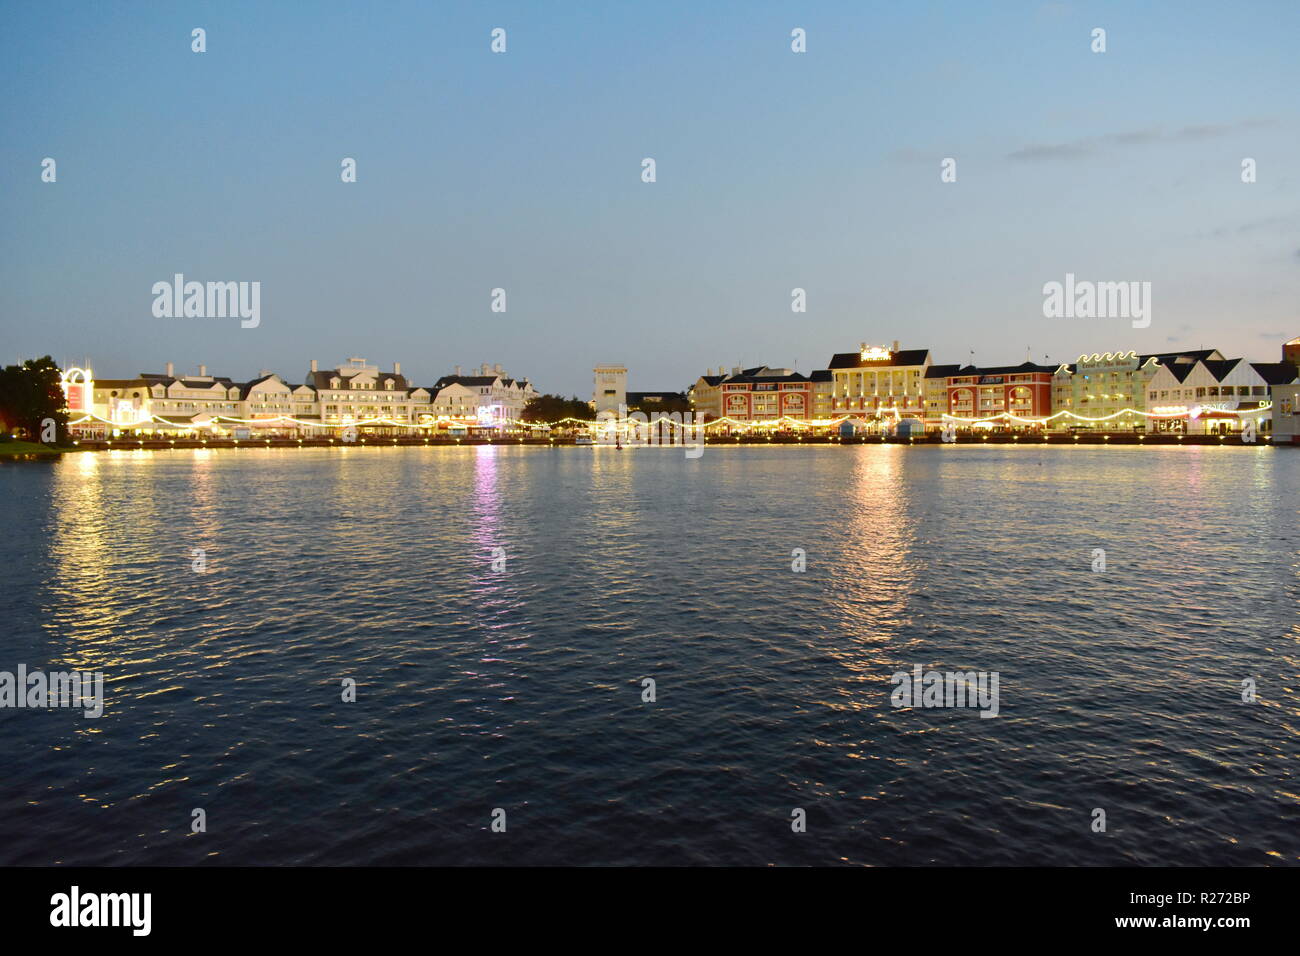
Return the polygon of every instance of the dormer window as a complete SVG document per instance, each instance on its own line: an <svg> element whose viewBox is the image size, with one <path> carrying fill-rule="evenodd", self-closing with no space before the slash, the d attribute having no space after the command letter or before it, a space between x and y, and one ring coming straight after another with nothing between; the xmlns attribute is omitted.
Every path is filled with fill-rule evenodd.
<svg viewBox="0 0 1300 956"><path fill-rule="evenodd" d="M331 379L331 387L336 388L336 389L340 387L340 381L337 377Z"/></svg>

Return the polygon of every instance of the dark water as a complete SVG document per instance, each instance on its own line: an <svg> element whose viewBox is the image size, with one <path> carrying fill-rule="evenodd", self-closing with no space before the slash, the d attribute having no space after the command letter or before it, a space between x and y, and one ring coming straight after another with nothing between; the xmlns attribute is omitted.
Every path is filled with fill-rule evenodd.
<svg viewBox="0 0 1300 956"><path fill-rule="evenodd" d="M671 449L378 448L93 454L0 466L1 668L103 670L108 709L97 721L70 710L0 710L0 864L581 863L738 864L1292 864L1300 860L1300 521L1300 454L1265 448L868 447L712 447L696 462ZM1001 713L890 708L890 674L913 666L999 672ZM190 834L192 809L206 810L207 833ZM492 808L506 810L507 832L490 832ZM340 701L344 677L358 681L357 702ZM1257 681L1258 703L1241 703L1244 678ZM791 832L794 807L807 810L808 832ZM192 549L205 548L208 573L191 571ZM791 572L792 549L807 551L807 572ZM1106 810L1107 832L1091 832L1093 808ZM645 677L657 681L657 702L640 700ZM1093 548L1106 549L1107 571L1092 571ZM492 548L506 548L506 570L492 570Z"/></svg>

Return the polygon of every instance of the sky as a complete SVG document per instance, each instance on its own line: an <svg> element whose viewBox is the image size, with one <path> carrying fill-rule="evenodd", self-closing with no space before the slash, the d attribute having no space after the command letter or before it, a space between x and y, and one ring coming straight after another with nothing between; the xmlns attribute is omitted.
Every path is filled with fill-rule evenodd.
<svg viewBox="0 0 1300 956"><path fill-rule="evenodd" d="M864 342L931 349L934 362L1072 361L1084 352L1218 347L1226 356L1277 361L1282 341L1300 334L1300 3L821 3L18 3L0 0L0 362L48 354L111 379L165 368L248 378L267 368L299 383L313 358L325 369L356 355L427 385L454 368L495 362L543 390L590 397L594 364L624 363L633 390L683 389L709 368L766 364L810 371ZM1151 325L1139 330L1126 318L1044 318L1044 285L1070 273L1083 280L1151 282ZM179 272L188 280L261 282L260 324L244 329L236 318L156 318L152 287ZM791 52L792 29L806 30L806 53ZM357 182L341 181L343 158L356 159ZM193 28L206 30L206 53L191 51ZM956 182L941 182L943 159L956 159ZM1242 159L1256 160L1256 182L1242 183ZM805 289L807 312L792 312L792 289ZM491 52L493 29L506 30L506 52ZM55 159L56 182L41 181L44 158ZM645 157L655 159L656 182L641 181ZM1106 52L1092 52L1096 27L1106 30ZM496 288L505 289L505 312L491 311Z"/></svg>

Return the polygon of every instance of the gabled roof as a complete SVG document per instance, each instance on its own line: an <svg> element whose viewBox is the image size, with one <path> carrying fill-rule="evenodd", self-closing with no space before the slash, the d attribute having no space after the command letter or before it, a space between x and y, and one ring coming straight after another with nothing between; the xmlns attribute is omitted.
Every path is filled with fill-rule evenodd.
<svg viewBox="0 0 1300 956"><path fill-rule="evenodd" d="M925 375L926 379L939 378L946 378L958 374L960 366L956 364L947 364L943 365L933 365L927 368Z"/></svg>
<svg viewBox="0 0 1300 956"><path fill-rule="evenodd" d="M1181 363L1162 366L1180 383L1185 381L1195 367L1195 364Z"/></svg>
<svg viewBox="0 0 1300 956"><path fill-rule="evenodd" d="M468 387L479 387L490 386L496 383L499 379L498 375L480 376L467 376L450 375L439 378L434 386L434 390L439 390L448 385L459 384Z"/></svg>
<svg viewBox="0 0 1300 956"><path fill-rule="evenodd" d="M339 389L352 389L351 380L360 375L367 375L371 373L359 370L337 369L331 370L309 372L305 384L317 389L334 388L330 383L335 377L340 380ZM409 387L407 377L393 372L381 372L374 374L376 390L389 391L385 383L392 382L392 390L404 390Z"/></svg>
<svg viewBox="0 0 1300 956"><path fill-rule="evenodd" d="M143 378L137 378L135 379L95 379L93 384L95 389L117 389L135 387L147 387L150 383Z"/></svg>
<svg viewBox="0 0 1300 956"><path fill-rule="evenodd" d="M1198 361L1212 361L1219 354L1217 349L1200 350L1162 353L1142 354L1137 356L1139 366L1144 365L1151 359L1155 359L1165 365L1180 363L1194 364Z"/></svg>
<svg viewBox="0 0 1300 956"><path fill-rule="evenodd" d="M238 384L228 377L207 377L196 379L172 376L156 373L142 373L140 378L147 382L150 387L160 385L167 387L178 383L183 387L193 389L209 389L216 386L228 389Z"/></svg>
<svg viewBox="0 0 1300 956"><path fill-rule="evenodd" d="M878 361L866 362L862 360L860 352L836 353L832 358L828 366L831 369L860 368L869 368L924 365L929 355L929 349L905 349L893 353L891 359L888 363Z"/></svg>
<svg viewBox="0 0 1300 956"><path fill-rule="evenodd" d="M716 386L726 379L727 376L723 375L704 375L699 377L699 380L710 386Z"/></svg>
<svg viewBox="0 0 1300 956"><path fill-rule="evenodd" d="M995 375L1028 374L1035 373L1052 374L1056 371L1056 367L1039 365L1028 361L1016 366L982 367L968 365L960 367L958 371L950 374L965 377Z"/></svg>
<svg viewBox="0 0 1300 956"><path fill-rule="evenodd" d="M833 372L829 369L815 370L809 374L809 381L814 382L833 382Z"/></svg>
<svg viewBox="0 0 1300 956"><path fill-rule="evenodd" d="M1238 359L1222 360L1213 360L1203 361L1202 363L1216 381L1220 381L1243 361L1239 358Z"/></svg>
<svg viewBox="0 0 1300 956"><path fill-rule="evenodd" d="M274 372L257 378L239 386L239 391L241 399L246 399L256 385L273 379L285 386L288 391L292 392L296 386L283 382Z"/></svg>
<svg viewBox="0 0 1300 956"><path fill-rule="evenodd" d="M726 384L738 383L743 384L785 382L801 382L810 381L807 377L799 373L791 373L784 375L733 375L726 379Z"/></svg>
<svg viewBox="0 0 1300 956"><path fill-rule="evenodd" d="M1251 363L1251 367L1270 385L1292 384L1300 378L1300 371L1295 364L1287 362L1278 362L1276 363Z"/></svg>

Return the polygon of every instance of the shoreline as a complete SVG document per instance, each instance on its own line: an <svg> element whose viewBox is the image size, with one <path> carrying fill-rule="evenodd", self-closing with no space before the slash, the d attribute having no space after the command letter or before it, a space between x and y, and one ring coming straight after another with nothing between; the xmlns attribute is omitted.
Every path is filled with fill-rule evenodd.
<svg viewBox="0 0 1300 956"><path fill-rule="evenodd" d="M996 434L976 436L959 434L954 441L944 442L938 434L914 438L875 436L844 438L837 436L733 436L709 438L705 443L710 446L769 445L1039 445L1201 446L1260 447L1300 447L1300 444L1274 443L1267 437L1254 443L1244 443L1238 435L1137 435L1130 433L1082 433L1037 435ZM574 438L537 439L533 438L483 438L439 439L368 436L351 443L326 438L212 439L144 439L80 440L75 447L40 447L24 442L22 448L10 451L0 442L0 459L52 458L63 454L90 451L182 450L205 449L369 447L446 447L469 446L596 447L576 444ZM687 444L651 447L692 447Z"/></svg>

